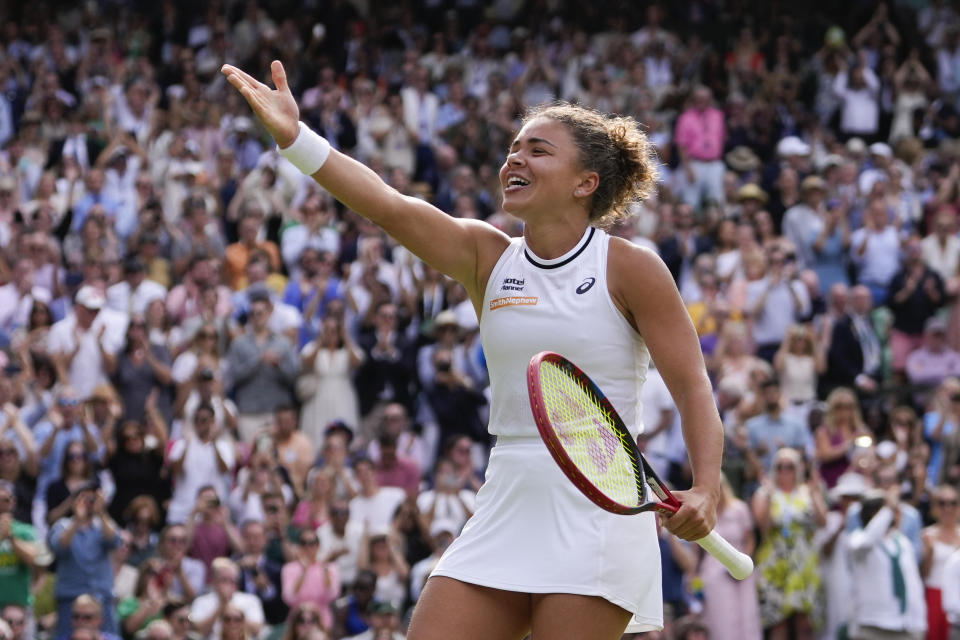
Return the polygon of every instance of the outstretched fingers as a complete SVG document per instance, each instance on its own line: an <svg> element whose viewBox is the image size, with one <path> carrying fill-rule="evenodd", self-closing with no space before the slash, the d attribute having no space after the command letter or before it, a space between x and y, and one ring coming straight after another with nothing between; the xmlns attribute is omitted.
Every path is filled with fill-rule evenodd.
<svg viewBox="0 0 960 640"><path fill-rule="evenodd" d="M279 91L290 93L290 90L287 83L287 78L282 63L278 60L274 60L271 64L272 77L275 85Z"/></svg>

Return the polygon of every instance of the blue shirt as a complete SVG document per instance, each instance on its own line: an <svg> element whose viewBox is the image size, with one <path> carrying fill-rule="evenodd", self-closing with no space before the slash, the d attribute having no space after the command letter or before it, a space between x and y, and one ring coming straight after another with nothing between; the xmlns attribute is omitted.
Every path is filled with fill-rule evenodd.
<svg viewBox="0 0 960 640"><path fill-rule="evenodd" d="M769 469L776 451L782 447L791 447L804 452L810 438L809 431L799 422L781 413L776 417L767 413L763 413L748 420L745 424L748 431L749 445L753 450L765 445L766 449L762 459L764 469Z"/></svg>
<svg viewBox="0 0 960 640"><path fill-rule="evenodd" d="M930 456L927 473L931 482L937 483L939 477L943 454L942 439L955 431L956 427L955 423L950 420L945 421L941 435L941 440L936 440L932 439L931 435L939 422L940 416L939 412L931 411L924 414L924 435L930 447Z"/></svg>
<svg viewBox="0 0 960 640"><path fill-rule="evenodd" d="M65 547L60 544L64 533L72 523L72 518L62 518L54 524L50 534L50 546L56 557L57 563L57 576L55 595L58 599L73 598L85 593L109 597L113 596L113 571L109 553L121 544L119 533L107 540L102 530L102 523L96 518L91 524L77 529L69 545Z"/></svg>

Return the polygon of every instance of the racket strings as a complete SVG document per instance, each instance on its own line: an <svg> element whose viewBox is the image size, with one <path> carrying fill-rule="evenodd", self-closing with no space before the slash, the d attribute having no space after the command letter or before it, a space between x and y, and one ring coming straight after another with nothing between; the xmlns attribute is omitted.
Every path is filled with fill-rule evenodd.
<svg viewBox="0 0 960 640"><path fill-rule="evenodd" d="M540 374L546 408L564 450L583 475L608 497L626 506L637 506L643 498L638 489L639 470L636 459L628 453L632 443L625 440L631 436L616 427L613 419L590 387L583 381L570 375L561 368L549 363L542 363Z"/></svg>

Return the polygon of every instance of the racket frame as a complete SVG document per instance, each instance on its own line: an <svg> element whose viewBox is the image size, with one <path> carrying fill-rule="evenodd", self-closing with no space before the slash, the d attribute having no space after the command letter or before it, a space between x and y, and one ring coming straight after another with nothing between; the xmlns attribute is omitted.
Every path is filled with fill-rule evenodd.
<svg viewBox="0 0 960 640"><path fill-rule="evenodd" d="M618 413L609 400L587 374L564 357L556 353L545 351L534 356L528 364L527 376L529 400L537 428L550 453L566 476L595 504L607 511L624 515L631 515L654 510L664 514L674 514L680 507L680 502L665 486L640 451L636 441L624 424ZM540 368L545 363L560 368L593 396L599 409L604 415L631 460L637 485L638 505L626 505L611 498L594 484L579 468L565 450L549 416L544 396ZM651 489L658 500L650 499Z"/></svg>

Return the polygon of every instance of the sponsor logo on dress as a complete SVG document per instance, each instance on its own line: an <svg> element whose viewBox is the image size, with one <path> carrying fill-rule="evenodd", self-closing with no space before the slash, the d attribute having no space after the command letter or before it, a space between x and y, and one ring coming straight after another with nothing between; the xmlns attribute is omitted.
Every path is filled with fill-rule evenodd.
<svg viewBox="0 0 960 640"><path fill-rule="evenodd" d="M592 288L596 281L595 277L589 277L584 280L584 282L578 286L575 290L577 294L584 294Z"/></svg>
<svg viewBox="0 0 960 640"><path fill-rule="evenodd" d="M507 296L490 300L489 306L491 311L502 308L512 306L534 306L538 304L538 297L534 296Z"/></svg>
<svg viewBox="0 0 960 640"><path fill-rule="evenodd" d="M501 286L501 291L523 291L525 282L523 278L518 278L506 277Z"/></svg>

